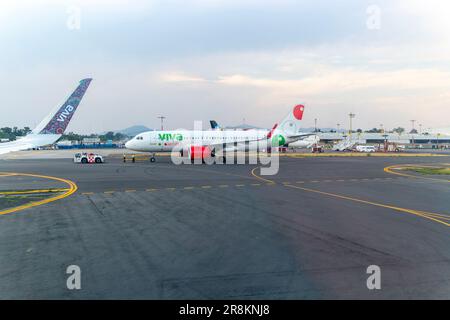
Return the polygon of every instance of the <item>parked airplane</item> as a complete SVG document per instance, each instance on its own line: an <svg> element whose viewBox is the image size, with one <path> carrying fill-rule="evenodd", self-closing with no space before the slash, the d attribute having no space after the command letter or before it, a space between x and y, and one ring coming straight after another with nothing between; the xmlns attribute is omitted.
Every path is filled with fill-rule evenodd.
<svg viewBox="0 0 450 320"><path fill-rule="evenodd" d="M204 158L208 154L214 157L216 153L222 152L247 151L258 151L262 144L266 143L270 152L270 147L278 147L302 139L306 135L298 133L299 124L302 119L305 106L301 105L296 105L283 120L279 125L277 123L270 131L264 130L220 130L206 131L198 130L152 131L141 133L125 144L126 148L135 151L152 152L151 161L155 162L154 152L172 152L173 150L180 151L182 157L185 153L192 160L195 158ZM224 156L223 162L227 161Z"/></svg>
<svg viewBox="0 0 450 320"><path fill-rule="evenodd" d="M78 86L62 106L56 111L51 112L31 133L24 137L17 140L0 144L0 154L4 154L10 152L37 148L55 143L62 135L67 127L80 102L84 95L92 79L89 78L81 80Z"/></svg>
<svg viewBox="0 0 450 320"><path fill-rule="evenodd" d="M297 148L310 148L312 147L320 141L320 137L317 135L313 134L301 140L296 141L288 144L288 148L296 149Z"/></svg>
<svg viewBox="0 0 450 320"><path fill-rule="evenodd" d="M309 148L316 144L320 141L320 137L315 134L311 133L304 133L300 139L298 140L285 145L285 147L292 148L292 149L299 148ZM211 129L214 130L222 130L222 127L214 120L210 120Z"/></svg>

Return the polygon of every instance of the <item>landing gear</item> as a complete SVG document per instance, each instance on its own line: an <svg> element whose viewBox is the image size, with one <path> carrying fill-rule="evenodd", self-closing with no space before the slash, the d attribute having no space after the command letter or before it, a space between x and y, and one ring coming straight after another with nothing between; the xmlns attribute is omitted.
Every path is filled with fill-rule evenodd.
<svg viewBox="0 0 450 320"><path fill-rule="evenodd" d="M152 154L150 157L150 162L152 163L156 162L155 154Z"/></svg>
<svg viewBox="0 0 450 320"><path fill-rule="evenodd" d="M196 162L194 158L191 158L190 161L191 164L200 164L200 162ZM201 164L205 164L207 163L203 157L201 160Z"/></svg>

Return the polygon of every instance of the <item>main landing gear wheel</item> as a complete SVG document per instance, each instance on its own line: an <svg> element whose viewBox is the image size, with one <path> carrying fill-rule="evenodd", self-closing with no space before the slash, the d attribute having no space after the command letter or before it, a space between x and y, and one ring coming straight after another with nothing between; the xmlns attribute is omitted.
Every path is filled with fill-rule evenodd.
<svg viewBox="0 0 450 320"><path fill-rule="evenodd" d="M192 157L190 161L192 165L193 164L198 164L201 162L196 162L194 158L193 160ZM201 164L205 164L206 163L204 159L202 157Z"/></svg>
<svg viewBox="0 0 450 320"><path fill-rule="evenodd" d="M156 158L152 156L151 158L150 156L150 162L152 163L156 162Z"/></svg>

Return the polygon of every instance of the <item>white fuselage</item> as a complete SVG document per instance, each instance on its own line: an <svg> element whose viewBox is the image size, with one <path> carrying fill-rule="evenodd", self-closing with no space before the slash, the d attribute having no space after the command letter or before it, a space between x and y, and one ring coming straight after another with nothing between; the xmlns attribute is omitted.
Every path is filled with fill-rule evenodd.
<svg viewBox="0 0 450 320"><path fill-rule="evenodd" d="M222 131L217 130L211 131L202 131L176 130L174 131L149 131L138 135L126 143L126 148L134 151L153 152L171 152L174 148L178 148L194 146L206 146L215 147L229 151L254 151L258 150L258 146L264 145L268 142L267 146L270 146L271 140L267 138L268 130Z"/></svg>
<svg viewBox="0 0 450 320"><path fill-rule="evenodd" d="M288 145L289 148L310 148L315 144L319 143L320 139L320 137L316 135L312 135L308 137L307 137L304 139L293 142Z"/></svg>

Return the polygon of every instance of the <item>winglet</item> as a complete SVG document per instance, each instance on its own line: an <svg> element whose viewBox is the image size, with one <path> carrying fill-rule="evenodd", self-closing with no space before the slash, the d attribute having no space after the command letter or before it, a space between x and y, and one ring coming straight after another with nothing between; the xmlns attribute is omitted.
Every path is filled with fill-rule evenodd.
<svg viewBox="0 0 450 320"><path fill-rule="evenodd" d="M51 118L47 125L38 133L43 134L63 134L83 97L92 80L91 78L87 78L80 81L79 85L66 101Z"/></svg>

